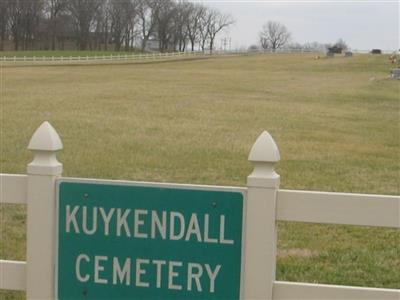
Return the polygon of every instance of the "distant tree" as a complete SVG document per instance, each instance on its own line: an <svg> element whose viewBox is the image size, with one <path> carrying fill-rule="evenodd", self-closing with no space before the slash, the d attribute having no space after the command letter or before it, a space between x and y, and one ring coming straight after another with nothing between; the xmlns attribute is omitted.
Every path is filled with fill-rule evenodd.
<svg viewBox="0 0 400 300"><path fill-rule="evenodd" d="M190 16L192 12L194 6L192 3L184 1L179 1L175 6L176 13L173 17L173 41L174 49L181 51L185 51L188 42L189 34L188 26L187 26L190 22Z"/></svg>
<svg viewBox="0 0 400 300"><path fill-rule="evenodd" d="M298 50L305 49L306 45L305 47L305 44L301 44L297 42L293 42L295 43L289 43L285 46L289 49Z"/></svg>
<svg viewBox="0 0 400 300"><path fill-rule="evenodd" d="M45 3L45 10L48 14L50 28L49 29L51 37L51 50L55 50L56 46L56 42L59 20L59 15L65 10L67 5L67 1L65 0L46 0Z"/></svg>
<svg viewBox="0 0 400 300"><path fill-rule="evenodd" d="M22 30L23 50L34 49L34 44L38 39L38 31L43 11L43 2L40 0L32 0L28 1L22 1L23 9L22 26Z"/></svg>
<svg viewBox="0 0 400 300"><path fill-rule="evenodd" d="M158 38L160 52L166 51L171 45L173 38L175 29L174 16L178 15L176 4L171 0L163 0L158 3L158 8L155 14L156 26L156 34Z"/></svg>
<svg viewBox="0 0 400 300"><path fill-rule="evenodd" d="M324 51L326 49L326 45L315 41L313 42L308 42L303 45L304 49L309 49L313 50Z"/></svg>
<svg viewBox="0 0 400 300"><path fill-rule="evenodd" d="M344 40L342 39L340 39L332 46L338 48L339 50L339 48L343 51L344 51L348 50L348 46Z"/></svg>
<svg viewBox="0 0 400 300"><path fill-rule="evenodd" d="M139 27L138 29L139 21L138 10L139 4L139 0L130 0L129 10L126 11L126 20L127 24L125 27L124 41L125 45L125 51L131 50L134 45L134 40L138 37L139 33Z"/></svg>
<svg viewBox="0 0 400 300"><path fill-rule="evenodd" d="M284 47L286 48L294 50L316 51L324 51L327 49L325 44L324 44L317 42L308 42L304 43L292 42L294 43L289 43ZM332 45L328 46L331 47L331 46Z"/></svg>
<svg viewBox="0 0 400 300"><path fill-rule="evenodd" d="M103 44L104 50L108 50L109 45L111 37L111 25L112 21L111 14L111 6L112 8L111 0L105 0L98 10L94 18L93 35L94 40L91 49L101 50Z"/></svg>
<svg viewBox="0 0 400 300"><path fill-rule="evenodd" d="M142 52L146 49L147 42L152 35L154 35L156 28L158 11L159 9L159 1L155 0L139 0L138 5L138 14L142 40L141 45Z"/></svg>
<svg viewBox="0 0 400 300"><path fill-rule="evenodd" d="M6 1L8 20L8 27L14 43L14 49L19 51L22 45L22 50L26 50L33 47L33 45L37 37L37 31L39 26L41 14L43 10L42 1L38 0L22 1L24 0L12 0Z"/></svg>
<svg viewBox="0 0 400 300"><path fill-rule="evenodd" d="M6 5L7 7L8 22L8 26L14 45L14 50L19 50L22 27L21 25L22 21L21 21L23 13L23 8L20 2L18 1L7 1Z"/></svg>
<svg viewBox="0 0 400 300"><path fill-rule="evenodd" d="M206 7L204 7L204 11L203 12L199 17L198 34L198 38L199 48L203 51L205 50L206 44L206 43L208 40L209 33L208 32L209 12L209 9Z"/></svg>
<svg viewBox="0 0 400 300"><path fill-rule="evenodd" d="M91 30L95 24L95 18L98 14L99 10L102 6L105 1L103 0L68 0L68 8L74 20L75 24L75 28L77 36L77 45L79 50L86 50L90 43Z"/></svg>
<svg viewBox="0 0 400 300"><path fill-rule="evenodd" d="M109 9L111 22L112 38L113 42L115 45L115 50L119 52L124 41L129 44L129 41L126 41L128 32L130 27L130 22L134 17L135 10L133 4L130 0L110 0L109 5Z"/></svg>
<svg viewBox="0 0 400 300"><path fill-rule="evenodd" d="M4 49L4 41L5 43L8 28L7 24L8 22L8 18L7 1L5 0L0 0L0 51L3 51Z"/></svg>
<svg viewBox="0 0 400 300"><path fill-rule="evenodd" d="M208 15L206 19L207 34L209 41L209 46L210 52L212 52L214 47L215 38L218 33L225 28L235 23L235 20L229 15L220 13L219 11L215 10L209 10Z"/></svg>
<svg viewBox="0 0 400 300"><path fill-rule="evenodd" d="M194 51L195 45L200 39L201 22L206 12L206 7L200 4L194 4L190 3L191 7L189 9L189 14L187 22L187 32L191 45L191 51Z"/></svg>
<svg viewBox="0 0 400 300"><path fill-rule="evenodd" d="M262 49L272 49L272 51L277 51L275 50L281 48L289 42L291 35L289 31L287 30L286 26L278 22L270 21L264 25L261 32L259 34L260 42Z"/></svg>
<svg viewBox="0 0 400 300"><path fill-rule="evenodd" d="M141 39L141 47L143 51L149 39L158 42L160 51L173 50L185 51L190 42L192 51L197 47L204 49L208 46L211 52L215 46L215 39L218 34L234 22L231 16L209 7L189 0L0 0L0 51L9 42L13 42L15 50L42 49L71 48L71 42L75 43L76 49L83 50L107 49L111 44L117 51L123 48L127 51L138 45L138 39Z"/></svg>

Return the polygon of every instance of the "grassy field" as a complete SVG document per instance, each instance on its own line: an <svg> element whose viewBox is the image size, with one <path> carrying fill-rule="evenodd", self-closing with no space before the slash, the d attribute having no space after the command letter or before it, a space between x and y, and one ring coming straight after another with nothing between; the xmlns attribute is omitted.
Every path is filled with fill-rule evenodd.
<svg viewBox="0 0 400 300"><path fill-rule="evenodd" d="M400 81L387 80L391 67L386 56L357 55L352 58L314 59L314 55L278 55L214 58L204 60L124 65L1 67L1 173L25 173L26 165L33 157L26 148L33 131L45 120L50 121L62 138L64 149L58 156L64 167L64 176L244 186L252 168L246 158L252 145L262 130L268 130L277 142L283 160L277 166L282 188L400 195ZM400 288L400 231L391 229L288 223L279 223L279 252L277 279L284 280L395 288ZM0 258L25 260L25 208L1 205ZM2 293L5 298L23 297L23 294Z"/></svg>

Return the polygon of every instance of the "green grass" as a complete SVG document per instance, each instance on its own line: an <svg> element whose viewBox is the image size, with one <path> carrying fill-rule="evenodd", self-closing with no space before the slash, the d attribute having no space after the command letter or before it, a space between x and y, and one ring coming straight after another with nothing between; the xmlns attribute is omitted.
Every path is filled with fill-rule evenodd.
<svg viewBox="0 0 400 300"><path fill-rule="evenodd" d="M391 67L386 56L356 55L352 58L314 59L314 55L294 55L279 54L241 57L212 58L207 60L121 65L3 67L1 99L1 173L25 173L26 165L33 156L25 149L33 131L45 120L50 121L62 138L64 149L58 156L64 167L64 176L244 186L252 168L246 158L252 145L262 130L268 130L277 142L282 159L277 166L282 188L399 195L400 167L399 81L387 80ZM398 230L366 227L279 223L279 253L277 279L285 280L393 288L400 288L400 234ZM2 205L2 217L0 257L7 259L25 259L23 208Z"/></svg>

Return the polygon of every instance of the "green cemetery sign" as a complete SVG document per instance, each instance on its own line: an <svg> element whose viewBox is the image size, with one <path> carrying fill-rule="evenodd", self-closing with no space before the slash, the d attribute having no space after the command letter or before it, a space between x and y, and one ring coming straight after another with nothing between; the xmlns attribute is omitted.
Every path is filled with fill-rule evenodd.
<svg viewBox="0 0 400 300"><path fill-rule="evenodd" d="M189 300L200 299L218 299L233 300L240 299L243 214L243 190L215 188L208 189L197 187L156 184L147 184L84 181L72 180L61 180L58 185L58 248L56 289L58 299L141 299L175 299Z"/></svg>

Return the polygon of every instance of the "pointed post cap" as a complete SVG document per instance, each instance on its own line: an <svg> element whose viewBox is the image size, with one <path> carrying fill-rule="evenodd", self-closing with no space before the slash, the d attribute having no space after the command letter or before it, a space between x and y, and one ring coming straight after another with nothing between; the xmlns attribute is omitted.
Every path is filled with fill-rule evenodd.
<svg viewBox="0 0 400 300"><path fill-rule="evenodd" d="M41 175L58 176L62 174L62 164L57 160L56 156L56 152L64 147L63 146L61 140L55 129L47 121L42 123L33 135L28 145L28 149L34 151L34 157L32 162L28 164L27 171L28 175Z"/></svg>
<svg viewBox="0 0 400 300"><path fill-rule="evenodd" d="M252 162L278 162L280 159L280 155L279 150L273 138L267 131L263 131L257 139L252 148L249 155L248 160Z"/></svg>
<svg viewBox="0 0 400 300"><path fill-rule="evenodd" d="M56 131L49 122L45 121L39 127L35 132L32 137L29 143L28 148L29 150L40 151L57 151L63 149L63 145L59 136Z"/></svg>
<svg viewBox="0 0 400 300"><path fill-rule="evenodd" d="M280 160L280 156L278 148L275 142L270 134L265 130L258 138L254 144L250 152L248 160L253 163L254 167L253 172L249 175L247 179L247 183L248 187L267 188L278 189L280 181L280 176L275 172L274 167L275 163Z"/></svg>

